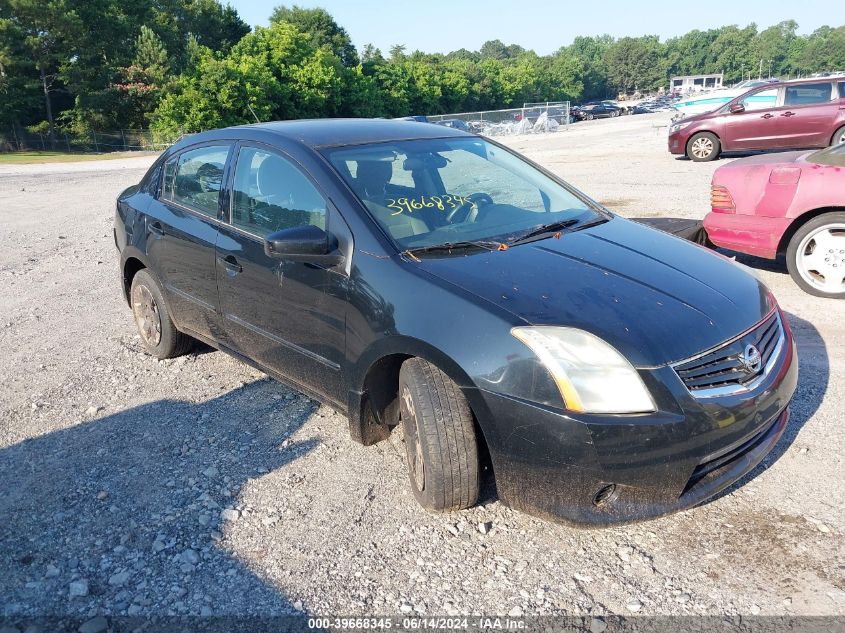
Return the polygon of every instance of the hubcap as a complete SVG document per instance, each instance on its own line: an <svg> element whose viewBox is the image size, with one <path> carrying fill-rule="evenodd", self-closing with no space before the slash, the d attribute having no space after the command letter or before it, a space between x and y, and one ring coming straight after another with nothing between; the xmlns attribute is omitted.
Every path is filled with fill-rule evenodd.
<svg viewBox="0 0 845 633"><path fill-rule="evenodd" d="M797 252L797 268L802 278L810 285L826 293L835 294L845 292L845 223L837 223L821 227L804 238L799 245Z"/></svg>
<svg viewBox="0 0 845 633"><path fill-rule="evenodd" d="M149 289L144 284L139 284L133 289L132 296L132 302L133 312L138 329L145 342L152 347L157 347L161 340L161 318L158 307Z"/></svg>
<svg viewBox="0 0 845 633"><path fill-rule="evenodd" d="M694 141L691 146L691 150L694 156L698 158L706 158L713 152L714 146L712 140L706 137L701 137Z"/></svg>
<svg viewBox="0 0 845 633"><path fill-rule="evenodd" d="M404 425L406 436L405 440L407 449L409 468L411 472L411 477L418 491L422 492L425 488L425 466L424 462L418 422L412 397L408 387L404 385L402 396L402 416L408 423Z"/></svg>

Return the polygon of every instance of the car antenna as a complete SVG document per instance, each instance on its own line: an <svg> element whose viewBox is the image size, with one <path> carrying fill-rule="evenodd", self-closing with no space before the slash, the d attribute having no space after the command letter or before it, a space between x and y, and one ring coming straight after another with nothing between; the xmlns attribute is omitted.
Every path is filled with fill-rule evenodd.
<svg viewBox="0 0 845 633"><path fill-rule="evenodd" d="M255 119L256 123L260 123L261 122L260 120L249 103L246 103L247 107L252 114Z"/></svg>

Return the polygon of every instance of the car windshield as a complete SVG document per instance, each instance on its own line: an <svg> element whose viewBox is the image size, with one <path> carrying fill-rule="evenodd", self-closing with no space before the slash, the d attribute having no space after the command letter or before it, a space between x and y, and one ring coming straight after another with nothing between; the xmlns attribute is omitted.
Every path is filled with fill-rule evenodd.
<svg viewBox="0 0 845 633"><path fill-rule="evenodd" d="M845 142L838 145L822 150L816 152L808 156L806 160L813 163L845 167Z"/></svg>
<svg viewBox="0 0 845 633"><path fill-rule="evenodd" d="M508 151L480 138L457 138L409 140L331 149L323 153L401 250L409 250L471 242L513 242L547 225L564 224L571 229L606 217L584 199Z"/></svg>

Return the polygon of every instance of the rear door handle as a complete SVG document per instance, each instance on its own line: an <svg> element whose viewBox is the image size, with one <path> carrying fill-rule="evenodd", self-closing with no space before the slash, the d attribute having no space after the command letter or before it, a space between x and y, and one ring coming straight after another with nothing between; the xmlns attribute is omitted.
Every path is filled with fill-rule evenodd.
<svg viewBox="0 0 845 633"><path fill-rule="evenodd" d="M763 114L761 118L765 119L769 119L774 117L774 115L768 113L764 115Z"/></svg>
<svg viewBox="0 0 845 633"><path fill-rule="evenodd" d="M790 117L795 116L795 113L790 111L789 111L780 115L780 116L785 117Z"/></svg>
<svg viewBox="0 0 845 633"><path fill-rule="evenodd" d="M231 255L217 257L217 262L226 269L228 276L234 276L242 272L243 268L235 257Z"/></svg>
<svg viewBox="0 0 845 633"><path fill-rule="evenodd" d="M159 236L164 236L165 232L163 226L157 221L156 221L149 224L148 227L151 233L153 233Z"/></svg>

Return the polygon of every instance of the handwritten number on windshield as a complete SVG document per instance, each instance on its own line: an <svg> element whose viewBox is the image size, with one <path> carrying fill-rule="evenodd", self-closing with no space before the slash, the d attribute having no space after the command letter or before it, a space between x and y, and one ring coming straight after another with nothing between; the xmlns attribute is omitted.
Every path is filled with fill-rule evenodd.
<svg viewBox="0 0 845 633"><path fill-rule="evenodd" d="M473 210L477 210L477 204L470 198L452 194L442 194L444 195L424 196L417 198L412 198L402 197L394 199L387 199L387 206L396 211L391 214L395 216L404 213L412 213L423 208L436 208L440 211L446 211L455 209L462 205L469 204Z"/></svg>

